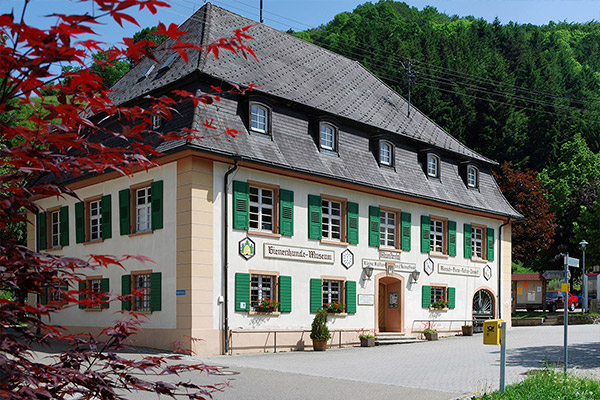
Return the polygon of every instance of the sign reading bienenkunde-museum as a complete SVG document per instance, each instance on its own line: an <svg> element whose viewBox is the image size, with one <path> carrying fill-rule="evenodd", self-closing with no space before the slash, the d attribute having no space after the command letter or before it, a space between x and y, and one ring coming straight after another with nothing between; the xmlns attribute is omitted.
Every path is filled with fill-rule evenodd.
<svg viewBox="0 0 600 400"><path fill-rule="evenodd" d="M477 266L460 266L444 264L439 263L438 266L438 271L440 274L444 274L459 275L473 277L481 277L481 268Z"/></svg>
<svg viewBox="0 0 600 400"><path fill-rule="evenodd" d="M285 246L274 244L264 243L264 257L267 258L283 259L290 260L333 264L335 255L334 251L322 250L316 250L308 248L295 247L291 246Z"/></svg>

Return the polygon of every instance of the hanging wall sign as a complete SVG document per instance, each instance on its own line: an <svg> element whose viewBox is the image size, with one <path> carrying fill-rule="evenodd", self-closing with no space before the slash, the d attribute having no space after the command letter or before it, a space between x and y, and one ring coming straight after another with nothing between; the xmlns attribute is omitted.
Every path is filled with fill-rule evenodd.
<svg viewBox="0 0 600 400"><path fill-rule="evenodd" d="M490 266L488 265L486 265L483 269L483 275L485 279L489 281L491 279L492 275L492 271ZM541 290L541 287L540 288Z"/></svg>
<svg viewBox="0 0 600 400"><path fill-rule="evenodd" d="M459 275L473 277L481 277L481 268L476 266L462 266L443 264L439 263L438 266L438 273L442 274Z"/></svg>
<svg viewBox="0 0 600 400"><path fill-rule="evenodd" d="M244 259L248 260L254 256L255 254L255 244L253 240L247 237L246 237L239 242L239 253Z"/></svg>
<svg viewBox="0 0 600 400"><path fill-rule="evenodd" d="M424 271L428 276L432 274L434 270L434 263L432 259L431 258L427 258L424 263Z"/></svg>
<svg viewBox="0 0 600 400"><path fill-rule="evenodd" d="M362 259L362 268L372 268L375 270L383 270L388 271L391 264L393 270L388 273L398 272L413 272L416 268L416 263L398 262L393 262L382 260Z"/></svg>
<svg viewBox="0 0 600 400"><path fill-rule="evenodd" d="M347 249L341 253L341 262L343 266L347 269L348 269L354 265L354 254L348 249Z"/></svg>

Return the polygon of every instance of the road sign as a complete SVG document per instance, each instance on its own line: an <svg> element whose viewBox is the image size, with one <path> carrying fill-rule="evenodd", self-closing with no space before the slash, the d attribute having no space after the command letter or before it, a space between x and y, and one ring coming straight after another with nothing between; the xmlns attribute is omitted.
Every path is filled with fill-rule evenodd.
<svg viewBox="0 0 600 400"><path fill-rule="evenodd" d="M560 279L564 279L565 277L565 271L563 270L549 270L544 272L542 276L547 280Z"/></svg>
<svg viewBox="0 0 600 400"><path fill-rule="evenodd" d="M570 257L567 254L565 257L565 263L570 267L574 267L579 268L579 259Z"/></svg>
<svg viewBox="0 0 600 400"><path fill-rule="evenodd" d="M570 284L568 283L562 283L561 286L561 292L570 292Z"/></svg>

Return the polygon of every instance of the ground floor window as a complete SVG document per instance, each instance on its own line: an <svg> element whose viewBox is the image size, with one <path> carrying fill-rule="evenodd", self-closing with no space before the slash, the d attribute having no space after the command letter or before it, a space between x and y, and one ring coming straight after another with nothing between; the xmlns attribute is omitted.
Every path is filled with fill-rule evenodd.
<svg viewBox="0 0 600 400"><path fill-rule="evenodd" d="M455 297L456 289L453 287L449 287L442 285L422 285L422 308L449 309L455 309Z"/></svg>
<svg viewBox="0 0 600 400"><path fill-rule="evenodd" d="M261 312L268 312L275 311L278 307L275 290L275 281L276 277L271 275L251 275L251 310Z"/></svg>
<svg viewBox="0 0 600 400"><path fill-rule="evenodd" d="M135 297L134 306L134 311L151 311L151 307L150 303L151 299L151 289L150 274L141 274L137 275L134 275L134 290L141 291L141 295Z"/></svg>

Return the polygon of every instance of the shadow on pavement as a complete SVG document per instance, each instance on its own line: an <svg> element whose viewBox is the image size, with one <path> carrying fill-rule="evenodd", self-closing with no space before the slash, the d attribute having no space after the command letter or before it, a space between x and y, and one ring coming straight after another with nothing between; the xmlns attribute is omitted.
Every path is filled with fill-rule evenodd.
<svg viewBox="0 0 600 400"><path fill-rule="evenodd" d="M507 365L511 366L515 365L527 368L538 368L542 367L546 364L563 364L563 346L538 346L536 347L527 347L515 349L511 349L507 351ZM576 368L583 370L600 368L600 342L596 343L568 345L568 363L569 368ZM499 351L497 353L499 358Z"/></svg>

